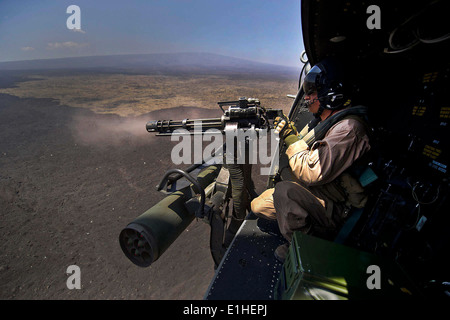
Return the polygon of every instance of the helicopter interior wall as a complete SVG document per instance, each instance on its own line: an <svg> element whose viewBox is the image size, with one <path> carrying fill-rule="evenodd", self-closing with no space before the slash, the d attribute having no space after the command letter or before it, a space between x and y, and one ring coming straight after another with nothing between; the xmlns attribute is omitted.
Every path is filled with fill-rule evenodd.
<svg viewBox="0 0 450 320"><path fill-rule="evenodd" d="M450 246L449 183L450 108L447 92L450 87L449 39L426 43L422 42L395 53L386 53L385 49L389 46L389 38L393 31L414 16L420 16L424 25L435 26L434 19L441 20L444 10L436 5L431 14L417 6L432 3L444 4L443 0L417 3L373 1L382 8L383 26L381 30L370 30L354 27L367 19L365 4L355 1L302 1L302 23L305 46L309 61L313 65L327 56L333 56L342 61L346 67L347 78L352 79L353 86L352 105L364 104L369 107L369 118L374 130L372 137L372 167L379 179L369 187L370 199L360 220L347 239L346 244L368 251L391 257L401 264L424 289L432 284L449 280L450 265L446 259ZM435 38L450 33L444 28L430 28L427 32ZM411 41L409 33L402 33L395 39L408 45ZM335 43L329 40L338 35L347 37L344 41Z"/></svg>
<svg viewBox="0 0 450 320"><path fill-rule="evenodd" d="M431 48L422 47L407 54L390 57L376 65L377 72L369 73L370 79L363 79L356 101L369 106L371 123L374 129L372 139L374 167L380 179L371 188L371 199L366 207L365 214L347 242L348 244L394 258L420 282L425 286L429 286L430 281L448 279L449 264L445 258L449 251L450 239L448 229L450 219L448 214L449 202L448 167L450 163L448 154L450 133L445 113L448 103L445 94L449 87L450 66L445 56L437 54L439 48Z"/></svg>

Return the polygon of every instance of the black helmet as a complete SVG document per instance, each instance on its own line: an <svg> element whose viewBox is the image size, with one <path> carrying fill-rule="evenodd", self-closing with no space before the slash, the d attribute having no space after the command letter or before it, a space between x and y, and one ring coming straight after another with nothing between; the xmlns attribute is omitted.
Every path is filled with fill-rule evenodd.
<svg viewBox="0 0 450 320"><path fill-rule="evenodd" d="M313 66L306 76L303 82L303 91L308 95L314 92L317 92L317 96L320 102L320 106L323 108L333 110L339 109L349 105L350 101L348 101L345 93L344 78L342 70L340 70L339 65L336 61L330 59L326 59Z"/></svg>

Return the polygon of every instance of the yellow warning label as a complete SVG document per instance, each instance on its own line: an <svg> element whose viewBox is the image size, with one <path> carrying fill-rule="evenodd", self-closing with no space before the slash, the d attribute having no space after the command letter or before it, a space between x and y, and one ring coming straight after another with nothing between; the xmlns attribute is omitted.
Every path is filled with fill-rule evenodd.
<svg viewBox="0 0 450 320"><path fill-rule="evenodd" d="M442 107L440 110L440 118L449 118L450 116L450 107Z"/></svg>
<svg viewBox="0 0 450 320"><path fill-rule="evenodd" d="M442 150L436 148L428 145L425 145L423 152L423 156L424 155L431 158L431 159L435 159L441 154Z"/></svg>
<svg viewBox="0 0 450 320"><path fill-rule="evenodd" d="M430 72L432 73L428 73L424 74L423 79L423 83L435 82L434 81L436 80L438 73L439 72Z"/></svg>
<svg viewBox="0 0 450 320"><path fill-rule="evenodd" d="M424 116L423 115L425 112L427 108L426 106L414 106L412 111L412 115L420 116Z"/></svg>

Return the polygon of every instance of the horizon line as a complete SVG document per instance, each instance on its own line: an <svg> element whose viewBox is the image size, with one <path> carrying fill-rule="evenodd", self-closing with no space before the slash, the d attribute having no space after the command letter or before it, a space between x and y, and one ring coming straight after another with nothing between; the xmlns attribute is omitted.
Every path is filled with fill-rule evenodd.
<svg viewBox="0 0 450 320"><path fill-rule="evenodd" d="M205 51L182 51L178 52L164 52L142 53L129 53L107 54L90 55L76 56L71 56L56 58L42 58L30 59L14 60L0 61L0 64L7 63L21 62L42 61L59 60L79 58L103 57L114 56L128 56L151 55L166 55L189 54L206 54L225 57L230 58L237 59L254 63L264 64L265 65L278 66L288 68L297 68L297 66L289 65L277 64L269 62L265 62L232 56L217 53L213 53Z"/></svg>

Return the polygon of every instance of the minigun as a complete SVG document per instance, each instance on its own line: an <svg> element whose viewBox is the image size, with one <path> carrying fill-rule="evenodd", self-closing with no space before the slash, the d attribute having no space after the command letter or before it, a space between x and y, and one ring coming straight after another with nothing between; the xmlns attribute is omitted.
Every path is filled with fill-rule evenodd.
<svg viewBox="0 0 450 320"><path fill-rule="evenodd" d="M169 195L142 214L124 228L119 236L120 245L125 255L135 264L142 267L146 267L155 262L195 218L199 218L211 225L210 244L211 254L217 267L244 218L247 210L249 210L251 199L257 196L251 176L251 164L247 163L243 164L231 163L227 160L220 164L209 164L209 159L203 159L202 163L195 164L184 170L174 169L167 171L161 181L157 186L157 190ZM224 114L219 118L199 119L187 119L179 121L165 120L151 120L146 125L147 131L161 136L185 134L206 134L208 129L219 129L223 135L229 130L234 131L238 129L260 131L273 129L275 117L285 118L282 109L267 109L261 106L259 99L243 97L236 101L229 101L217 102ZM222 150L217 152L225 155L227 147L223 143ZM202 130L197 130L200 125Z"/></svg>
<svg viewBox="0 0 450 320"><path fill-rule="evenodd" d="M259 99L255 98L240 97L238 101L229 101L217 102L222 111L223 115L217 118L197 119L186 119L177 121L169 120L151 120L146 125L147 132L158 132L157 136L170 135L182 129L189 131L191 133L199 133L204 134L207 129L217 129L223 132L230 126L237 129L253 129L258 130L265 129L269 130L273 128L271 121L278 117L284 118L282 109L267 109L261 106ZM196 130L198 126L202 126L200 131ZM228 106L228 110L223 109Z"/></svg>

